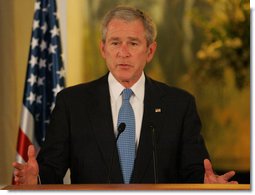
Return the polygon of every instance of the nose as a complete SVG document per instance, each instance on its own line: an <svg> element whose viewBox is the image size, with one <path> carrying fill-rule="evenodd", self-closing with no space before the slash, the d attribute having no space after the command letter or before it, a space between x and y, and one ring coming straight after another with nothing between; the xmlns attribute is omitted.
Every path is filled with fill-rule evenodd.
<svg viewBox="0 0 255 195"><path fill-rule="evenodd" d="M121 44L121 47L120 45L119 49L117 53L117 56L120 57L125 58L130 56L130 54L128 46L125 44Z"/></svg>

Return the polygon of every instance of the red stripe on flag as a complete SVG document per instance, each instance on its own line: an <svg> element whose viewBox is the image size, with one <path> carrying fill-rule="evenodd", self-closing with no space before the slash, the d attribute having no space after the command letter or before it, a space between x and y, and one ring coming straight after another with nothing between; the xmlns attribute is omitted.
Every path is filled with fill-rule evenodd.
<svg viewBox="0 0 255 195"><path fill-rule="evenodd" d="M20 127L19 129L18 142L17 146L17 150L18 154L25 160L26 163L28 161L28 157L27 153L28 149L28 146L32 144L31 142L27 136L21 129Z"/></svg>

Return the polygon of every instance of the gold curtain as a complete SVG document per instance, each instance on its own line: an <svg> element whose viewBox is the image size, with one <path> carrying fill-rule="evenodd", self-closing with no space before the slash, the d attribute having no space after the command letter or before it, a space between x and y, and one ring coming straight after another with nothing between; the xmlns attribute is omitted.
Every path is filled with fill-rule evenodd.
<svg viewBox="0 0 255 195"><path fill-rule="evenodd" d="M17 138L23 91L25 73L27 64L27 60L32 23L33 7L34 1L0 0L0 79L0 109L1 110L0 121L1 126L0 131L0 184L10 184L11 182L13 170L11 164L15 159Z"/></svg>

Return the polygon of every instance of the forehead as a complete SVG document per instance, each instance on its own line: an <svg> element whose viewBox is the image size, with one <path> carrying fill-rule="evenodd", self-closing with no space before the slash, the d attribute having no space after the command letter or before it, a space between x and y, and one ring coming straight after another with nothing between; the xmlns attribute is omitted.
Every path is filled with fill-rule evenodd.
<svg viewBox="0 0 255 195"><path fill-rule="evenodd" d="M133 21L127 21L120 19L112 19L109 23L107 27L107 31L106 38L117 37L130 37L145 38L145 30L142 22L139 20L138 19Z"/></svg>

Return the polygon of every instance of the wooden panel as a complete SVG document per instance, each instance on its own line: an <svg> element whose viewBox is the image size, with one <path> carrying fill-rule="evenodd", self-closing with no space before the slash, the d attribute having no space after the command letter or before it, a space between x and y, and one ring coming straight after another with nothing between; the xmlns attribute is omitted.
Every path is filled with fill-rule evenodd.
<svg viewBox="0 0 255 195"><path fill-rule="evenodd" d="M10 185L3 188L3 190L124 190L122 191L131 190L250 190L250 184L131 184L127 185L123 184L78 184L66 185L62 185L58 184L60 185Z"/></svg>

